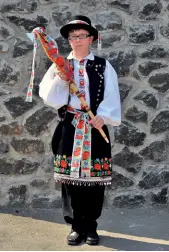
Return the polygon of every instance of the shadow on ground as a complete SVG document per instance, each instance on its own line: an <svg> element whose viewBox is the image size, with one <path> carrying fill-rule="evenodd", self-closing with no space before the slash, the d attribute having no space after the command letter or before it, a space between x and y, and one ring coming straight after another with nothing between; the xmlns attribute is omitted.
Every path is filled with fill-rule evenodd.
<svg viewBox="0 0 169 252"><path fill-rule="evenodd" d="M100 241L100 245L96 250L101 246L102 247L107 248L112 250L149 251L169 251L169 213L167 207L150 207L152 208L141 207L143 208L129 209L105 208L103 212L102 216L99 220L99 225L98 227L101 240ZM62 215L61 209L43 209L45 210L39 209L33 210L28 208L26 209L16 209L1 209L0 213L8 214L14 216L29 217L34 220L41 220L46 222L50 222L54 224L59 225L59 228L65 227L64 222ZM82 247L71 248L71 250L92 250L90 248L86 249L85 245L81 245ZM66 238L69 228L65 228L63 234Z"/></svg>

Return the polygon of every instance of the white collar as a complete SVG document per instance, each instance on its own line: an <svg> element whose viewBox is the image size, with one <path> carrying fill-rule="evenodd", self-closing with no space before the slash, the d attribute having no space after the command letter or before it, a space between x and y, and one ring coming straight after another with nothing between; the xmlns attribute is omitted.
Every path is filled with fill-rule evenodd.
<svg viewBox="0 0 169 252"><path fill-rule="evenodd" d="M94 60L94 55L91 51L84 59ZM67 58L68 59L74 59L72 51L71 51Z"/></svg>

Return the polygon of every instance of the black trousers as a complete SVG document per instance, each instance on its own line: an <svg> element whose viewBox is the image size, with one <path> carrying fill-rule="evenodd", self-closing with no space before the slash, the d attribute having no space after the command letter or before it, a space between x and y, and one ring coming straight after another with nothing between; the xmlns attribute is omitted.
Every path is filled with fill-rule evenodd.
<svg viewBox="0 0 169 252"><path fill-rule="evenodd" d="M103 205L104 197L105 186L103 185L87 186L81 186L62 184L62 190L63 210L64 218L67 223L72 224L72 229L75 231L79 233L96 231L97 227L97 221L96 221L101 215Z"/></svg>

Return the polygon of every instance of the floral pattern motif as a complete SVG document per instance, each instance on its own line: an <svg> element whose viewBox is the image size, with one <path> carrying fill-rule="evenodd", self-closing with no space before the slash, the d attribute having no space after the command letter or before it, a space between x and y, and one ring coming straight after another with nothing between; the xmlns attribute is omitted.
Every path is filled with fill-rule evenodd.
<svg viewBox="0 0 169 252"><path fill-rule="evenodd" d="M91 165L90 176L93 177L100 177L111 176L112 172L112 159L110 158L104 158L100 159L98 158L96 159L92 159L91 161ZM66 157L66 155L60 156L62 155L56 155L54 158L54 171L57 173L63 174L70 175L71 163L72 157ZM86 151L85 155L87 156L88 154Z"/></svg>
<svg viewBox="0 0 169 252"><path fill-rule="evenodd" d="M72 122L75 128L74 140L72 156L71 169L70 173L71 177L79 177L79 172L81 167L81 176L84 177L90 177L91 156L91 127L90 125L86 123L89 119L89 115L86 113L82 113L74 111L76 112L76 113Z"/></svg>

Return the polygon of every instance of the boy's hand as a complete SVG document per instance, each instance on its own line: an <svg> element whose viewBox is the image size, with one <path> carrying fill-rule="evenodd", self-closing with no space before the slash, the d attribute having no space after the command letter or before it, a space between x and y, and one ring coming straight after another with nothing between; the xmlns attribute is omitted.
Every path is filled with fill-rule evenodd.
<svg viewBox="0 0 169 252"><path fill-rule="evenodd" d="M87 123L94 125L92 126L95 127L97 129L103 128L101 127L104 125L104 121L101 116L97 115Z"/></svg>

